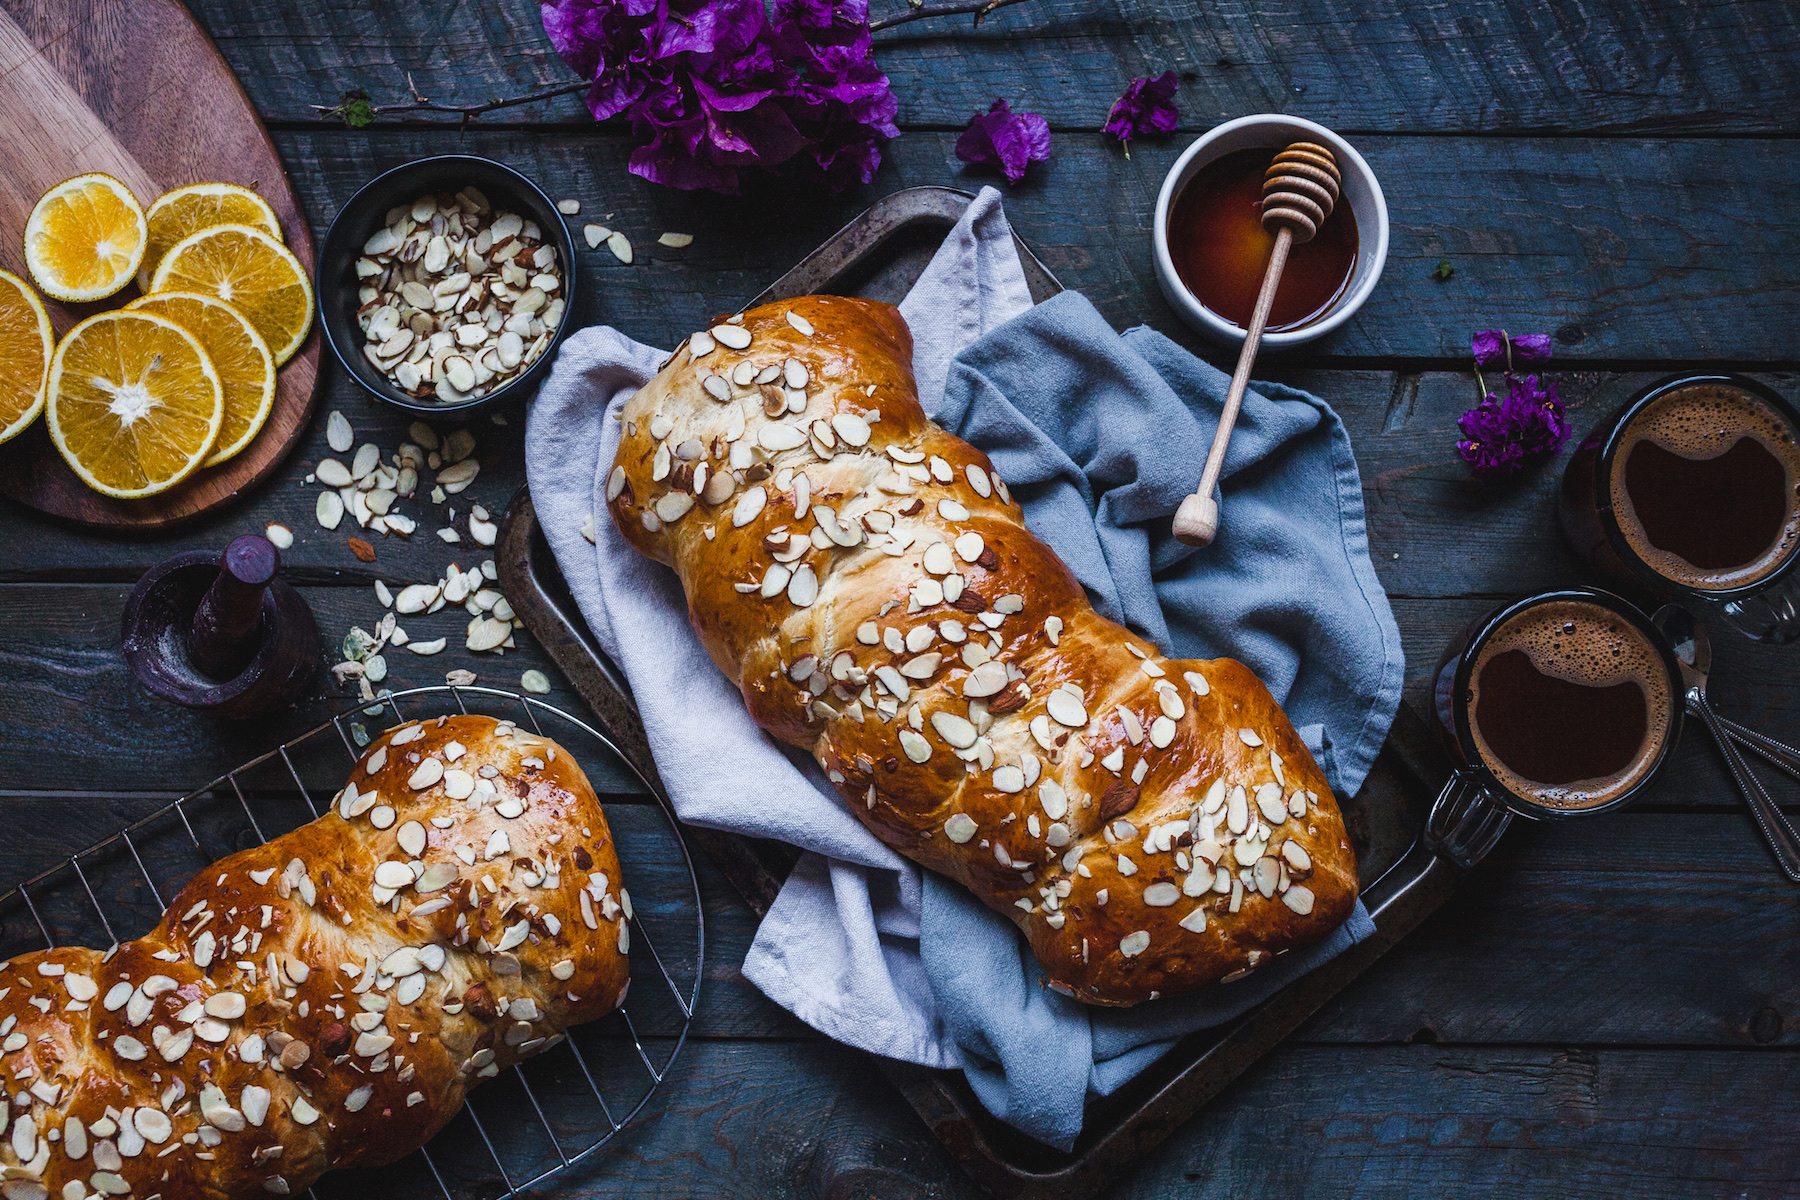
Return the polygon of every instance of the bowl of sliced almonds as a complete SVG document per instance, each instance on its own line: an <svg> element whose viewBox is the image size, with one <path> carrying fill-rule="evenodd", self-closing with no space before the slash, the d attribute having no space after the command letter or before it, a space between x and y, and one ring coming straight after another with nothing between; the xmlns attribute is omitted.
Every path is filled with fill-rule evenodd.
<svg viewBox="0 0 1800 1200"><path fill-rule="evenodd" d="M483 407L507 393L525 394L542 378L566 329L578 269L573 242L555 203L528 178L503 164L474 156L438 156L394 168L366 184L341 208L320 248L316 284L321 324L337 360L374 395L411 412L440 413Z"/></svg>

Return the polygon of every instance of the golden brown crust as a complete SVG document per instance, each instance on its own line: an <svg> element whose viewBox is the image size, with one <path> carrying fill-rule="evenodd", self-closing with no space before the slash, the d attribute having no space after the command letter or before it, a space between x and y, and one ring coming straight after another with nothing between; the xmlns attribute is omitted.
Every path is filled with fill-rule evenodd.
<svg viewBox="0 0 1800 1200"><path fill-rule="evenodd" d="M30 1108L12 1107L0 1140L6 1200L94 1194L220 1200L302 1193L326 1169L391 1162L418 1148L457 1113L470 1086L560 1041L563 1030L616 1008L627 986L628 904L613 843L597 798L575 761L552 741L486 717L460 716L390 730L367 751L328 814L290 834L211 865L185 887L154 931L109 953L72 947L17 957L0 970L0 1058L10 1089L32 1088Z"/></svg>
<svg viewBox="0 0 1800 1200"><path fill-rule="evenodd" d="M985 454L927 421L915 397L909 332L892 306L819 295L763 307L689 340L624 408L621 444L607 487L610 513L631 545L678 571L701 643L740 688L756 722L775 737L810 751L852 808L876 835L915 861L961 882L1024 929L1052 987L1093 1003L1124 1004L1205 987L1321 937L1346 919L1356 898L1355 860L1328 785L1283 712L1249 670L1232 660L1176 661L1093 611L1076 579L1030 531Z"/></svg>

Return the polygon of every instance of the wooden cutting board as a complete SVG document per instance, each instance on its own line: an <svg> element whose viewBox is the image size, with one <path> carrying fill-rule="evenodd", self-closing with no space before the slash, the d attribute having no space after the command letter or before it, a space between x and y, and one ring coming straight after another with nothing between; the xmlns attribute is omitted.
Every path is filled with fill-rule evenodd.
<svg viewBox="0 0 1800 1200"><path fill-rule="evenodd" d="M314 264L312 241L280 161L253 107L222 56L178 0L0 0L0 265L28 280L22 257L23 228L36 199L51 186L76 174L101 170L123 180L145 206L170 188L204 180L250 186L268 200L281 222L288 245L310 273ZM0 492L47 514L123 533L161 529L223 505L273 471L308 424L318 377L319 344L316 332L280 373L273 411L259 435L243 452L216 468L202 470L165 494L134 501L113 500L83 486L50 443L42 421L0 449ZM135 284L106 302L78 305L47 304L58 336L87 315L123 305L138 294Z"/></svg>

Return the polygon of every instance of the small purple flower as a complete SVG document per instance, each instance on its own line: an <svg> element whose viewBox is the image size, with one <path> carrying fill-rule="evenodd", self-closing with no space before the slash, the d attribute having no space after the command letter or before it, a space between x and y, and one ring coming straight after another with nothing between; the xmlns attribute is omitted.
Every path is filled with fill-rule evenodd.
<svg viewBox="0 0 1800 1200"><path fill-rule="evenodd" d="M1149 134L1165 135L1173 133L1177 127L1178 113L1173 98L1178 86L1175 70L1169 70L1155 79L1135 78L1111 109L1103 131L1113 135L1128 147L1131 139Z"/></svg>
<svg viewBox="0 0 1800 1200"><path fill-rule="evenodd" d="M1541 334L1510 336L1500 330L1476 332L1472 337L1471 352L1478 367L1502 364L1511 365L1508 358L1508 344L1514 359L1524 362L1544 362L1550 360L1552 353L1551 335Z"/></svg>
<svg viewBox="0 0 1800 1200"><path fill-rule="evenodd" d="M1024 175L1030 161L1047 161L1050 147L1050 131L1044 117L1034 113L1012 113L1005 99L997 99L988 113L975 116L955 147L956 156L965 163L997 165L1009 183L1017 183Z"/></svg>
<svg viewBox="0 0 1800 1200"><path fill-rule="evenodd" d="M1504 361L1506 336L1502 330L1476 332L1473 336L1471 346L1473 356L1477 366L1488 366Z"/></svg>
<svg viewBox="0 0 1800 1200"><path fill-rule="evenodd" d="M1515 357L1521 361L1534 362L1548 361L1552 356L1551 336L1546 334L1535 334L1515 337L1511 339Z"/></svg>
<svg viewBox="0 0 1800 1200"><path fill-rule="evenodd" d="M1457 442L1457 450L1476 479L1486 482L1512 475L1534 460L1559 453L1570 432L1554 383L1540 384L1537 376L1508 377L1508 395L1488 394L1458 421L1465 440Z"/></svg>

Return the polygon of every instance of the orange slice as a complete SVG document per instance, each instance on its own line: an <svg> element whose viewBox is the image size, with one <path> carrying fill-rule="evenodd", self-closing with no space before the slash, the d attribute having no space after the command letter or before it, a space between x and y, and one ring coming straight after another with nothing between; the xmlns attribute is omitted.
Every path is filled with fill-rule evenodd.
<svg viewBox="0 0 1800 1200"><path fill-rule="evenodd" d="M47 388L46 421L50 438L79 477L92 488L114 498L138 498L165 491L197 470L211 453L223 424L224 404L220 379L197 339L168 318L145 312L115 311L92 316L71 330L54 352Z"/></svg>
<svg viewBox="0 0 1800 1200"><path fill-rule="evenodd" d="M170 319L197 338L220 377L226 411L216 447L202 465L211 468L239 453L259 432L271 412L276 389L276 367L265 342L245 316L226 302L198 293L165 292L139 298L126 306L129 311L149 312Z"/></svg>
<svg viewBox="0 0 1800 1200"><path fill-rule="evenodd" d="M10 439L31 424L43 409L47 375L54 348L54 336L46 310L34 291L22 279L0 269L0 443Z"/></svg>
<svg viewBox="0 0 1800 1200"><path fill-rule="evenodd" d="M225 300L245 315L264 338L278 366L285 364L299 350L312 326L313 292L304 268L286 247L259 229L242 225L226 225L199 231L171 247L154 273L152 293L168 291L197 292Z"/></svg>
<svg viewBox="0 0 1800 1200"><path fill-rule="evenodd" d="M257 228L279 241L283 235L278 219L267 201L255 192L239 185L213 182L193 184L171 190L156 200L147 211L148 238L144 259L136 275L141 291L150 292L155 270L169 249L195 232L222 225L235 224Z"/></svg>
<svg viewBox="0 0 1800 1200"><path fill-rule="evenodd" d="M54 299L70 302L95 301L115 294L131 282L142 260L147 239L147 224L142 208L127 187L111 175L96 173L77 176L57 185L44 194L31 211L23 237L27 268L39 288Z"/></svg>

